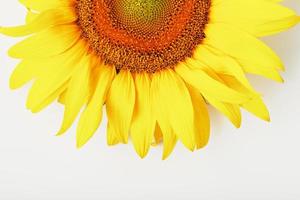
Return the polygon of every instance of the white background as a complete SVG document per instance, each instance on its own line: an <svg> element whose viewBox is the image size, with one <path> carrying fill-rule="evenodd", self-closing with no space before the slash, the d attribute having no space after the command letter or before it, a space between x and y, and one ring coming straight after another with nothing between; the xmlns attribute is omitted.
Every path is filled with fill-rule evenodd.
<svg viewBox="0 0 300 200"><path fill-rule="evenodd" d="M122 145L115 147L107 147L105 137L105 121L95 136L86 147L81 150L75 149L75 130L74 126L65 136L59 137L53 136L59 127L63 112L62 106L56 103L40 113L34 115L25 109L25 103L28 86L18 91L11 91L8 87L9 77L17 61L7 57L6 50L17 41L0 35L0 200L61 200L128 199L132 200L139 199L185 199L190 200L194 199L251 200L296 200L300 199L300 85L300 26L282 34L264 39L282 58L288 69L283 75L287 83L281 85L262 78L251 76L250 80L263 95L271 113L272 123L267 123L259 120L245 112L243 114L243 127L237 130L223 117L211 108L212 134L209 145L204 149L191 154L179 144L170 158L165 161L161 161L161 147L153 148L146 159L142 160L136 155L131 145ZM0 25L7 25L19 24L23 22L25 11L15 0L1 0L0 15ZM299 0L289 0L285 4L295 8L300 13Z"/></svg>

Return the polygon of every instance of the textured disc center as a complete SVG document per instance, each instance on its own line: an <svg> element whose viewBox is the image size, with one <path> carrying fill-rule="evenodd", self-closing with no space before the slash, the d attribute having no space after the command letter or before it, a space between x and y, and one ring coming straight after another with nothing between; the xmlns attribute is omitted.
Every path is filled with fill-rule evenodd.
<svg viewBox="0 0 300 200"><path fill-rule="evenodd" d="M117 10L120 17L123 18L123 17L128 19L127 23L138 23L136 24L145 23L151 23L157 20L162 13L162 11L166 8L165 1L159 0L158 1L154 0L121 0L119 1L115 1L115 9Z"/></svg>
<svg viewBox="0 0 300 200"><path fill-rule="evenodd" d="M113 2L112 11L113 15L112 19L117 21L125 27L132 29L136 32L142 35L144 34L151 35L158 29L163 25L163 21L168 13L168 7L170 10L170 6L168 0L120 0Z"/></svg>
<svg viewBox="0 0 300 200"><path fill-rule="evenodd" d="M96 54L107 64L112 65L119 69L129 70L133 72L147 72L152 73L167 68L172 68L188 57L192 56L194 50L202 41L205 37L204 30L208 20L210 5L210 0L113 0L77 0L76 9L78 16L78 24L82 30L83 36Z"/></svg>

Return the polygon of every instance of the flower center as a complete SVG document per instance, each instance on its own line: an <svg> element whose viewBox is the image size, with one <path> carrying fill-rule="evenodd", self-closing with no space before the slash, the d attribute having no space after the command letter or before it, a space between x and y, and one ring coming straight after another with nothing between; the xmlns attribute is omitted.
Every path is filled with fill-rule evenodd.
<svg viewBox="0 0 300 200"><path fill-rule="evenodd" d="M142 36L148 36L152 35L161 28L163 21L168 15L168 9L170 6L168 1L164 0L156 1L158 0L120 0L113 2L112 11L112 20L115 20L115 22L119 22L119 26L124 29L131 30L132 33L136 33Z"/></svg>
<svg viewBox="0 0 300 200"><path fill-rule="evenodd" d="M210 0L113 0L77 0L76 9L78 16L78 23L82 30L83 36L96 54L107 64L115 66L118 69L125 69L134 72L145 72L152 73L167 68L171 68L188 57L191 57L196 46L200 44L205 37L204 30L207 23L210 5Z"/></svg>

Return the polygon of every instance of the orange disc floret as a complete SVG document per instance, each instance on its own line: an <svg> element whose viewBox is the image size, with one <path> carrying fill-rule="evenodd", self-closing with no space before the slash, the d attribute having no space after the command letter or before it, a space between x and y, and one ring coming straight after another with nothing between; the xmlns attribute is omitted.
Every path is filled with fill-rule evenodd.
<svg viewBox="0 0 300 200"><path fill-rule="evenodd" d="M173 0L118 0L114 1L106 0L78 0L76 7L78 18L78 22L87 41L90 46L103 62L114 66L118 69L125 69L134 72L145 72L152 73L167 68L171 68L188 57L191 57L196 46L200 44L205 37L204 30L208 20L208 16L211 0L181 0L177 1Z"/></svg>

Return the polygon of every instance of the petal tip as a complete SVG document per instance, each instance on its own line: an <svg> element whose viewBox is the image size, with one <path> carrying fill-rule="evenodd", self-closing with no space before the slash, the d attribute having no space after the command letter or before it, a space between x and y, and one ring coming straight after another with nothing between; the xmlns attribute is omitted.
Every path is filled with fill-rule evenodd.
<svg viewBox="0 0 300 200"><path fill-rule="evenodd" d="M79 150L80 149L82 149L85 144L85 143L77 140L76 144L76 148Z"/></svg>

